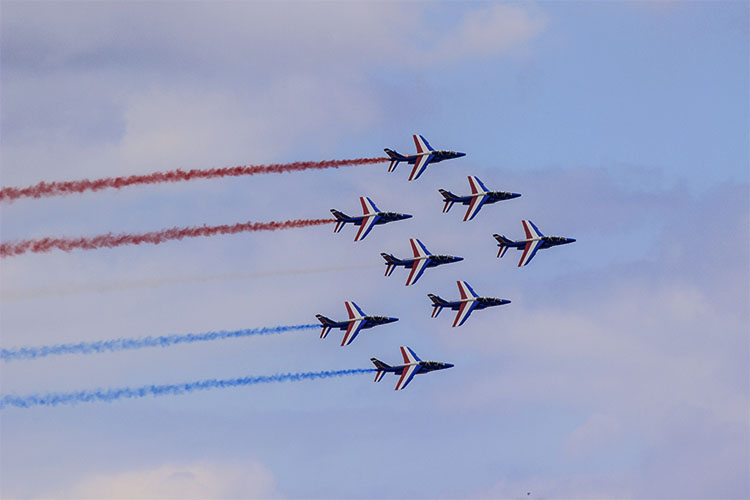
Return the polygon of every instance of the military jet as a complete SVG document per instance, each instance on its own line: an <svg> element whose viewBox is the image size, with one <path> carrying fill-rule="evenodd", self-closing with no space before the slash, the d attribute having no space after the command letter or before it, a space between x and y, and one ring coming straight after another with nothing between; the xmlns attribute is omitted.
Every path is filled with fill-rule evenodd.
<svg viewBox="0 0 750 500"><path fill-rule="evenodd" d="M457 281L458 286L461 297L458 301L447 301L433 294L427 294L433 303L433 307L432 318L437 317L443 308L447 308L458 311L452 326L454 327L463 325L470 315L472 311L494 306L507 304L511 302L510 300L488 297L479 297L466 281Z"/></svg>
<svg viewBox="0 0 750 500"><path fill-rule="evenodd" d="M509 239L503 235L494 234L493 236L498 242L499 249L497 257L500 258L504 255L510 247L515 247L519 250L524 250L517 267L526 266L533 258L536 254L537 250L570 243L577 241L572 238L553 236L544 236L530 220L523 220L522 222L526 235L526 239L515 241Z"/></svg>
<svg viewBox="0 0 750 500"><path fill-rule="evenodd" d="M453 364L433 361L423 361L408 347L402 345L401 350L404 360L404 364L392 366L382 362L375 358L370 358L377 369L374 381L379 382L387 372L391 372L401 376L394 390L402 390L408 385L416 374L427 373L431 371L440 370L453 367Z"/></svg>
<svg viewBox="0 0 750 500"><path fill-rule="evenodd" d="M333 232L337 233L340 232L344 225L348 223L352 223L356 226L361 226L355 236L354 241L359 241L365 238L374 226L394 221L411 218L413 215L390 212L381 212L369 197L360 197L360 201L363 209L363 216L350 217L343 213L334 209L330 209L336 220L336 225Z"/></svg>
<svg viewBox="0 0 750 500"><path fill-rule="evenodd" d="M444 150L434 150L423 136L419 135L413 135L414 140L417 152L415 155L402 155L397 152L387 148L383 149L391 161L387 172L393 172L401 161L414 165L408 180L416 180L423 172L429 163L436 163L447 159L451 159L465 156L466 153Z"/></svg>
<svg viewBox="0 0 750 500"><path fill-rule="evenodd" d="M477 176L468 176L468 180L471 188L471 194L466 196L457 196L450 192L439 188L439 191L443 196L445 204L443 209L443 213L447 213L454 203L459 203L464 205L468 205L463 221L468 221L473 219L484 204L491 204L500 201L516 198L521 196L521 194L501 191L489 191Z"/></svg>
<svg viewBox="0 0 750 500"><path fill-rule="evenodd" d="M336 328L346 331L342 341L341 346L345 346L351 344L354 339L362 329L366 329L383 324L395 322L399 318L382 316L367 316L354 302L346 301L345 305L348 312L349 319L339 323L317 313L316 318L322 323L322 329L320 338L324 339L332 328Z"/></svg>
<svg viewBox="0 0 750 500"><path fill-rule="evenodd" d="M408 286L417 282L422 275L425 269L449 263L461 261L464 258L450 255L439 255L431 254L421 242L417 239L411 237L410 242L413 251L414 257L407 259L398 259L391 254L381 253L386 262L386 266L385 276L390 276L396 267L401 266L407 268L412 267L405 285Z"/></svg>

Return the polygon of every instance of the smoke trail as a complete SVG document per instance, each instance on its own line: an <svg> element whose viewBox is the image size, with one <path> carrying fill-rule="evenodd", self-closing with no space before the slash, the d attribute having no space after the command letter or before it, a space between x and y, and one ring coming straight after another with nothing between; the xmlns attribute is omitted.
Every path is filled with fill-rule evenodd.
<svg viewBox="0 0 750 500"><path fill-rule="evenodd" d="M299 171L311 169L322 169L371 164L385 162L388 158L377 157L339 160L315 161L305 161L282 164L256 165L203 169L194 169L187 171L179 169L142 175L135 175L88 180L44 182L24 188L8 187L0 189L0 201L13 201L21 197L35 198L103 190L107 188L119 189L127 186L184 181L233 176L242 176Z"/></svg>
<svg viewBox="0 0 750 500"><path fill-rule="evenodd" d="M47 238L32 239L0 244L0 257L4 258L23 254L28 252L43 253L58 249L69 252L75 249L91 250L105 247L110 248L126 245L138 245L142 243L159 244L170 240L224 234L233 234L243 232L266 231L305 227L327 224L336 221L332 219L298 219L296 220L261 222L247 222L230 225L206 226L180 228L176 227L168 229L139 234L125 234L115 235L111 233L90 237L68 238Z"/></svg>
<svg viewBox="0 0 750 500"><path fill-rule="evenodd" d="M382 264L361 264L357 265L351 265L297 269L283 269L260 271L240 271L198 275L167 276L158 278L102 283L72 283L55 286L9 290L3 290L0 296L0 301L11 301L42 298L52 296L59 296L86 293L102 293L129 289L146 288L154 288L164 286L201 282L239 280L246 280L279 276L289 276L337 272L343 272L355 270L382 268Z"/></svg>
<svg viewBox="0 0 750 500"><path fill-rule="evenodd" d="M89 342L84 342L33 347L23 347L0 350L0 359L5 361L38 359L52 355L79 354L92 354L130 350L152 347L167 347L178 344L246 337L250 336L278 334L291 331L319 328L320 324L304 324L299 325L268 327L230 331L217 331L200 333L176 334L155 337L151 336L136 338L122 338Z"/></svg>
<svg viewBox="0 0 750 500"><path fill-rule="evenodd" d="M149 395L156 396L176 395L212 389L220 389L269 383L324 379L372 372L376 369L349 369L345 370L277 374L268 376L252 376L229 379L212 379L176 384L154 385L108 389L83 390L65 393L55 392L42 395L32 395L22 396L4 395L0 401L0 410L10 407L27 408L38 406L57 406L63 404L74 405L80 403L101 402L110 402L121 399L143 398Z"/></svg>

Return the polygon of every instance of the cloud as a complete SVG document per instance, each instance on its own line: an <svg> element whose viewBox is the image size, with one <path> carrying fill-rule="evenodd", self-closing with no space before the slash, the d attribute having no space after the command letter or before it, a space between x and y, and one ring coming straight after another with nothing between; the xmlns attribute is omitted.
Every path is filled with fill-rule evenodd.
<svg viewBox="0 0 750 500"><path fill-rule="evenodd" d="M195 462L191 463L168 463L155 467L112 473L97 474L82 479L71 487L42 497L92 499L172 499L241 498L278 498L274 476L268 468L257 462L233 463Z"/></svg>
<svg viewBox="0 0 750 500"><path fill-rule="evenodd" d="M575 470L582 466L590 482L547 477L543 481L558 496L596 496L603 491L667 498L689 495L699 498L747 496L747 481L738 464L747 465L750 455L747 422L749 385L747 377L748 353L748 233L748 185L727 185L697 197L679 195L679 191L634 195L605 184L615 213L632 214L636 225L648 218L659 222L653 240L630 239L631 245L646 245L648 252L640 259L631 248L627 261L561 273L541 290L529 282L522 284L512 308L502 311L501 327L488 313L472 316L473 328L444 340L453 347L481 346L481 356L491 359L503 358L492 373L473 379L462 398L450 404L467 404L481 408L550 405L575 411L577 423L564 433L562 449ZM540 253L530 265L549 269L552 249ZM585 223L597 226L609 216L605 206ZM649 207L648 213L638 216L640 202ZM711 468L711 475L690 473ZM574 245L590 245L585 237ZM619 217L614 223L626 223L626 217Z"/></svg>
<svg viewBox="0 0 750 500"><path fill-rule="evenodd" d="M155 4L132 7L114 3L100 4L85 9L48 5L43 10L33 5L9 5L4 21L5 63L12 69L31 72L46 71L98 71L109 68L137 68L151 72L184 72L196 67L227 72L233 67L244 75L248 69L276 72L283 66L295 72L323 66L342 75L353 67L366 67L374 63L412 67L426 61L432 65L493 56L529 41L543 30L546 23L544 13L537 8L500 4L450 10L441 19L429 5L388 3L349 3L294 4L294 9L279 9L276 5L259 3L225 3L208 8L200 4L183 5ZM439 29L433 27L438 19Z"/></svg>
<svg viewBox="0 0 750 500"><path fill-rule="evenodd" d="M490 58L516 47L521 46L538 36L544 29L547 23L546 16L537 9L508 4L495 3L483 8L474 9L468 12L453 29L437 38L435 53L430 54L429 60L434 64L472 59Z"/></svg>

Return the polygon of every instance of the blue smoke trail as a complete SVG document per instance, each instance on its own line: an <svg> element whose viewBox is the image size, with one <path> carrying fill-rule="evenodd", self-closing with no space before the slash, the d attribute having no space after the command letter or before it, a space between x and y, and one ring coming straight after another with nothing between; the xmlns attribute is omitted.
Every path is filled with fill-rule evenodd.
<svg viewBox="0 0 750 500"><path fill-rule="evenodd" d="M90 342L84 342L33 347L23 347L0 350L0 359L6 362L14 360L27 360L41 358L52 355L77 354L92 354L144 348L149 347L167 347L178 344L262 335L278 334L290 331L319 328L319 324L297 325L269 327L231 331L221 331L185 334L176 334L154 337L150 336L137 338L122 338Z"/></svg>
<svg viewBox="0 0 750 500"><path fill-rule="evenodd" d="M156 396L176 395L212 389L220 389L268 383L285 382L292 382L339 377L377 371L374 369L349 369L345 370L277 374L268 376L252 376L229 379L211 379L177 384L151 385L133 388L129 387L110 389L102 389L86 390L64 393L49 393L42 395L17 396L5 395L0 400L0 410L10 407L27 408L38 406L56 406L65 404L74 405L79 403L102 402L110 402L121 399L143 398L149 395Z"/></svg>

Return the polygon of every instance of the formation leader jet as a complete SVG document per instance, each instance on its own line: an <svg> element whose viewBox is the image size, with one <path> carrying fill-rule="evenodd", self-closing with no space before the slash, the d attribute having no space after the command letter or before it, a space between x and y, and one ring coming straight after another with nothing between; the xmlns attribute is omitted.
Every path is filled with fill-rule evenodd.
<svg viewBox="0 0 750 500"><path fill-rule="evenodd" d="M439 297L432 294L427 294L433 303L433 307L432 318L437 317L443 308L447 308L458 311L452 326L454 327L463 325L473 311L489 307L507 304L511 302L510 300L488 297L479 297L467 282L463 281L457 281L458 286L461 297L458 301L447 301Z"/></svg>
<svg viewBox="0 0 750 500"><path fill-rule="evenodd" d="M408 286L417 282L427 268L434 267L444 264L461 261L464 258L450 255L439 255L431 254L421 242L417 239L411 237L410 242L414 257L409 259L398 259L391 254L381 253L386 262L386 266L385 276L390 276L396 267L401 266L411 269L405 285Z"/></svg>
<svg viewBox="0 0 750 500"><path fill-rule="evenodd" d="M467 176L471 190L471 194L466 196L457 196L450 192L442 189L438 189L444 199L445 204L443 209L443 213L447 213L454 203L459 203L464 205L468 205L463 221L468 221L473 219L484 204L490 204L505 200L516 198L522 194L500 191L489 191L477 176Z"/></svg>
<svg viewBox="0 0 750 500"><path fill-rule="evenodd" d="M404 363L399 365L391 366L375 358L370 358L377 369L374 381L379 382L388 371L395 375L401 375L394 390L402 390L409 384L415 375L453 367L453 364L433 361L422 361L409 347L404 346L400 347Z"/></svg>
<svg viewBox="0 0 750 500"><path fill-rule="evenodd" d="M353 241L359 241L365 238L374 226L384 224L395 221L411 218L413 215L390 212L383 212L378 209L369 197L360 197L363 212L363 216L350 217L343 213L334 209L330 209L336 220L335 233L339 233L345 224L350 223L360 227Z"/></svg>
<svg viewBox="0 0 750 500"><path fill-rule="evenodd" d="M390 159L389 172L393 172L401 161L414 165L408 180L416 180L424 171L429 163L437 163L447 159L451 159L465 156L467 153L445 150L436 150L432 148L425 138L420 135L413 135L417 153L413 155L404 155L387 148L383 149Z"/></svg>
<svg viewBox="0 0 750 500"><path fill-rule="evenodd" d="M575 242L576 240L572 238L553 236L545 236L539 230L530 220L523 220L522 223L526 235L526 239L515 241L509 239L503 235L494 234L493 237L497 240L499 248L497 257L500 258L507 252L508 248L513 247L523 251L518 267L527 265L533 258L538 250L551 247Z"/></svg>
<svg viewBox="0 0 750 500"><path fill-rule="evenodd" d="M345 305L348 313L349 319L341 322L334 321L320 314L315 315L322 325L322 329L320 338L324 339L332 328L337 328L345 331L341 346L345 346L351 344L361 330L371 328L378 325L396 322L399 318L382 316L367 316L354 302L346 301Z"/></svg>

